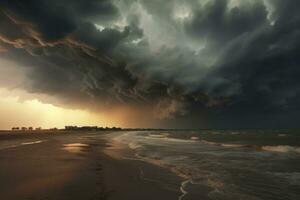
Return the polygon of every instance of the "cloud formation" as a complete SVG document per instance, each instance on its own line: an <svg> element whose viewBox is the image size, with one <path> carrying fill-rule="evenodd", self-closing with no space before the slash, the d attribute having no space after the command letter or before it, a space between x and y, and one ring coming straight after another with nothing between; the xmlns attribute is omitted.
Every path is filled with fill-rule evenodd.
<svg viewBox="0 0 300 200"><path fill-rule="evenodd" d="M25 2L20 0L2 0L0 4L0 56L2 60L13 62L14 71L22 71L22 84L13 85L8 81L0 81L1 86L22 89L35 94L43 94L55 97L62 106L86 108L100 112L115 107L131 107L148 116L150 120L157 119L158 126L184 127L259 127L284 127L297 126L296 117L300 112L299 106L300 82L298 77L300 73L300 30L299 2L292 0L187 0L183 1L109 0L74 1L66 0L30 0ZM208 118L205 124L195 122ZM5 77L5 65L0 70ZM12 69L6 72L11 74Z"/></svg>

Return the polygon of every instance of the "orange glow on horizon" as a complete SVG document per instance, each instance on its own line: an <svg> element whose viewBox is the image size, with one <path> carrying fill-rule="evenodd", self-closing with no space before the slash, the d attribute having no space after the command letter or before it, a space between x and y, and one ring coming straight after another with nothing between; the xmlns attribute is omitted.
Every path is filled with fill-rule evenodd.
<svg viewBox="0 0 300 200"><path fill-rule="evenodd" d="M53 127L62 128L66 125L91 126L91 125L102 126L119 126L120 123L115 120L109 119L103 114L96 113L92 113L86 110L74 109L69 109L63 108L49 104L43 103L37 99L28 100L20 101L20 96L11 95L4 89L0 89L0 129L10 129L15 126L21 127L22 126L30 126L34 127L51 128Z"/></svg>

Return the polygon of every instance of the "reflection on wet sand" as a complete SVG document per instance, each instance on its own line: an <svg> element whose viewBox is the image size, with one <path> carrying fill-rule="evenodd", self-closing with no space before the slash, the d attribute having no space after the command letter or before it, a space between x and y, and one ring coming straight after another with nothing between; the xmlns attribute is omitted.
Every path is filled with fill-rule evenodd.
<svg viewBox="0 0 300 200"><path fill-rule="evenodd" d="M22 145L26 145L37 144L44 142L40 140L38 141L28 142L24 142L20 144Z"/></svg>
<svg viewBox="0 0 300 200"><path fill-rule="evenodd" d="M74 153L81 153L85 151L89 146L88 144L78 143L72 143L68 144L64 144L63 147L64 145L63 149L69 152Z"/></svg>

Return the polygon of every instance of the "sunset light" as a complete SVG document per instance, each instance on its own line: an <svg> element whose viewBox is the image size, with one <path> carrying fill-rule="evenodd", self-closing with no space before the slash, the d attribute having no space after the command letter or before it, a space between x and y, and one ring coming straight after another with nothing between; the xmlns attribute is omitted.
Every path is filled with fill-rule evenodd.
<svg viewBox="0 0 300 200"><path fill-rule="evenodd" d="M117 123L112 119L108 119L104 116L98 113L93 113L86 110L74 109L69 109L56 106L49 104L43 103L37 99L27 100L20 100L20 97L16 96L7 96L8 92L2 89L0 92L0 112L5 114L0 116L0 126L4 129L10 129L14 126L28 126L48 128L62 128L66 125L72 125L89 126L93 125L104 126L117 126Z"/></svg>

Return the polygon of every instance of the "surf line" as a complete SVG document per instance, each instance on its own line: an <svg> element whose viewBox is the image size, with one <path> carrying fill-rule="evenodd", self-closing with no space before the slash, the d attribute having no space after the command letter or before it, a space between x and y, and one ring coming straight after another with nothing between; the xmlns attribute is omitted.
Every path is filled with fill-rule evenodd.
<svg viewBox="0 0 300 200"><path fill-rule="evenodd" d="M182 194L182 195L179 196L178 200L183 200L183 199L188 193L185 189L186 185L189 183L191 183L191 179L187 179L189 180L186 180L181 183L180 190Z"/></svg>
<svg viewBox="0 0 300 200"><path fill-rule="evenodd" d="M180 191L182 193L178 198L178 200L183 200L183 199L188 193L185 189L185 188L188 183L192 183L192 179L189 179L181 182ZM140 178L143 180L156 183L161 183L160 181L148 178L145 177L144 172L140 167L139 171L140 169Z"/></svg>
<svg viewBox="0 0 300 200"><path fill-rule="evenodd" d="M12 145L5 148L3 149L16 148L21 146L30 145L37 144L47 141L45 140L39 140L37 141L27 142L23 142L19 144Z"/></svg>

